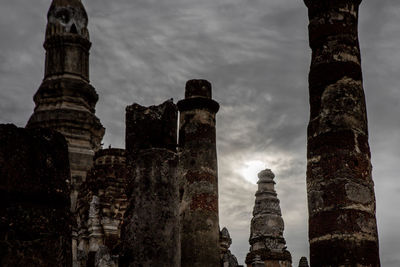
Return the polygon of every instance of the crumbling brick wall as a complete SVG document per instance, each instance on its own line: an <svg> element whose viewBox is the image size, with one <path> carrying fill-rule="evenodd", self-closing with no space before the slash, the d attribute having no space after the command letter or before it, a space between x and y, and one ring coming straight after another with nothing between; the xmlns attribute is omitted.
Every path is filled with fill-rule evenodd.
<svg viewBox="0 0 400 267"><path fill-rule="evenodd" d="M70 212L70 194L67 182L70 178L67 143L61 134L45 129L39 129L33 130L18 128L13 125L0 125L0 266L40 266L44 267L65 266L71 266L71 232L72 216Z"/></svg>

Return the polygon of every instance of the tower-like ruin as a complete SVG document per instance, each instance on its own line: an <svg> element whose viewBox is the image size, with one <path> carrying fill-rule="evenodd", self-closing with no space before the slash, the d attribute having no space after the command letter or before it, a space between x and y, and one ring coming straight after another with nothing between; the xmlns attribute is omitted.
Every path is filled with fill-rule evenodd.
<svg viewBox="0 0 400 267"><path fill-rule="evenodd" d="M27 128L48 128L56 130L63 134L67 140L68 144L71 174L71 210L75 211L80 184L86 179L86 172L91 168L94 154L100 147L104 133L104 129L99 120L95 115L95 106L98 100L98 96L94 88L89 84L89 51L91 44L87 27L88 23L88 17L81 0L53 0L47 15L47 25L44 46L46 52L44 80L34 96L35 106L34 112L27 124Z"/></svg>
<svg viewBox="0 0 400 267"><path fill-rule="evenodd" d="M49 9L47 16L48 21L46 31L44 46L46 53L44 78L38 90L34 96L35 108L33 113L27 124L27 128L50 128L63 134L68 143L69 158L71 177L70 181L71 191L71 211L75 213L77 200L81 185L86 179L86 175L92 166L94 153L100 149L103 136L105 131L99 120L95 115L95 106L98 100L98 96L94 88L89 82L89 51L91 44L87 27L88 23L88 17L81 0L53 0ZM74 263L77 263L77 249L78 245L77 228L73 234L73 253Z"/></svg>
<svg viewBox="0 0 400 267"><path fill-rule="evenodd" d="M181 247L182 267L193 267L218 266L220 262L219 243L218 191L217 157L216 148L216 114L219 109L219 104L212 99L211 84L205 80L191 80L186 83L185 98L177 103L180 113L179 127L180 175L180 190L181 204L180 208L181 230Z"/></svg>
<svg viewBox="0 0 400 267"><path fill-rule="evenodd" d="M270 169L262 170L258 175L259 181L257 182L258 186L251 224L251 230L249 242L251 246L250 251L246 257L246 263L248 267L267 267L271 266L284 267L291 267L291 254L286 248L286 243L283 236L284 224L279 203L280 203L274 188L275 183L273 180L275 176Z"/></svg>
<svg viewBox="0 0 400 267"><path fill-rule="evenodd" d="M179 193L177 170L178 164L178 156L176 152L177 136L177 123L178 111L175 104L170 100L158 106L144 107L136 103L126 108L126 137L128 177L127 193L128 197L128 204L121 235L122 241L120 267L151 266L180 267L180 262Z"/></svg>
<svg viewBox="0 0 400 267"><path fill-rule="evenodd" d="M375 214L375 203L374 186L371 174L370 150L368 140L367 115L362 80L360 51L358 39L358 8L361 0L305 0L309 17L309 40L312 51L312 59L309 77L310 121L308 126L307 167L307 184L309 220L310 266L380 266L377 228Z"/></svg>

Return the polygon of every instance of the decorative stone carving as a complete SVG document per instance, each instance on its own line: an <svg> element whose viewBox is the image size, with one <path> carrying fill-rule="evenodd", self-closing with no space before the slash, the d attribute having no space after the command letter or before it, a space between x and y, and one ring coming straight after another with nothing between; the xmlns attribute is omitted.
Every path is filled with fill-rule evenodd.
<svg viewBox="0 0 400 267"><path fill-rule="evenodd" d="M98 251L102 247L107 249L111 260L117 265L118 259L121 228L124 214L127 206L126 185L127 173L125 159L125 149L110 148L99 150L95 155L93 168L88 173L86 181L82 184L78 199L77 209L78 219L78 229L77 238L79 246L80 264L84 266L94 262Z"/></svg>

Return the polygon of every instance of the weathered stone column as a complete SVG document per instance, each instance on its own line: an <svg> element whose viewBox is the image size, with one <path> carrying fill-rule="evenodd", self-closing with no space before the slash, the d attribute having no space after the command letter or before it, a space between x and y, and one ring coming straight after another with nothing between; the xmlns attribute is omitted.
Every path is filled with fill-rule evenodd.
<svg viewBox="0 0 400 267"><path fill-rule="evenodd" d="M312 51L312 60L309 77L310 108L311 112L308 130L308 144L307 185L309 213L310 266L379 266L378 236L375 215L375 205L374 186L371 175L370 151L368 141L366 108L362 82L361 63L357 29L359 0L305 0L309 14L309 40Z"/></svg>
<svg viewBox="0 0 400 267"><path fill-rule="evenodd" d="M52 267L57 266L70 267L72 263L71 246L71 227L73 220L70 210L69 188L66 182L70 177L67 144L62 134L46 129L28 129L18 128L13 125L0 125L0 266L35 266Z"/></svg>
<svg viewBox="0 0 400 267"><path fill-rule="evenodd" d="M178 106L180 113L179 144L180 150L180 166L181 226L182 267L215 267L220 265L219 240L218 194L216 140L215 117L220 105L211 98L211 84L204 80L191 80L186 83L185 99L178 102Z"/></svg>
<svg viewBox="0 0 400 267"><path fill-rule="evenodd" d="M126 119L127 129L126 133L128 178L127 194L129 203L124 218L124 223L121 231L122 245L122 251L120 259L120 267L151 266L180 267L179 218L179 197L177 173L178 157L175 149L177 137L177 107L170 100L159 106L143 107L135 104L127 108Z"/></svg>
<svg viewBox="0 0 400 267"><path fill-rule="evenodd" d="M274 187L275 182L273 180L275 176L270 169L266 169L258 174L259 179L258 184L258 190L256 193L256 197L251 224L251 232L249 242L251 246L250 251L246 257L246 263L248 267L267 267L271 266L282 267L291 267L291 254L286 248L286 243L283 236L284 224L282 217L278 199Z"/></svg>

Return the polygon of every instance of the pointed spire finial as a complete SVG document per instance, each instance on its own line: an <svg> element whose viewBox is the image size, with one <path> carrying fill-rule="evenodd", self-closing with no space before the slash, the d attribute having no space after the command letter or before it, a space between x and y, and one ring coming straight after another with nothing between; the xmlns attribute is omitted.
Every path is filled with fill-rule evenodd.
<svg viewBox="0 0 400 267"><path fill-rule="evenodd" d="M87 27L88 23L88 17L85 8L80 0L53 0L50 7L47 15L48 21L47 29L46 34L46 39L54 35L73 34L77 34L85 38L85 39L89 39Z"/></svg>

